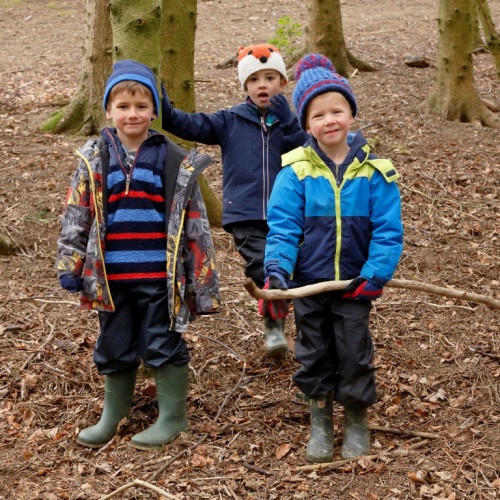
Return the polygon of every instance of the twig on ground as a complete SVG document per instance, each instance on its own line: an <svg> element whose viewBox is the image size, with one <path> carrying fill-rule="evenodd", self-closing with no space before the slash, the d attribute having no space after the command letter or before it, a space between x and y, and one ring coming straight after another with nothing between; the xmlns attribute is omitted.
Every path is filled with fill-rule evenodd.
<svg viewBox="0 0 500 500"><path fill-rule="evenodd" d="M51 326L51 330L49 335L45 340L39 347L37 351L29 356L24 363L21 368L21 371L25 369L28 365L38 353L39 351L43 351L44 347L53 339L54 335L54 325L49 325Z"/></svg>
<svg viewBox="0 0 500 500"><path fill-rule="evenodd" d="M137 479L115 490L111 493L101 498L100 500L106 500L115 496L125 490L130 488L139 486L147 488L163 496L168 499L176 500L180 499L180 497L172 495L164 490L151 484L141 480Z"/></svg>
<svg viewBox="0 0 500 500"><path fill-rule="evenodd" d="M409 430L405 430L375 425L369 425L370 430L377 431L386 432L392 434L404 436L419 437L431 439L442 439L444 437L437 434L425 432Z"/></svg>
<svg viewBox="0 0 500 500"><path fill-rule="evenodd" d="M239 361L242 361L242 358L230 347L226 344L214 338L195 332L189 332L189 333L211 341L217 343L221 345L231 352Z"/></svg>
<svg viewBox="0 0 500 500"><path fill-rule="evenodd" d="M250 464L244 461L242 465L246 468L252 471L265 475L273 475L272 473L260 467Z"/></svg>
<svg viewBox="0 0 500 500"><path fill-rule="evenodd" d="M382 452L378 454L363 456L366 459L372 461L372 460L388 458L397 458L406 456L427 445L430 441L424 440L408 447L408 449L399 449L392 452ZM347 459L336 461L296 467L296 470L307 472L326 469L324 468L334 468L339 467L363 457L358 457L354 459Z"/></svg>

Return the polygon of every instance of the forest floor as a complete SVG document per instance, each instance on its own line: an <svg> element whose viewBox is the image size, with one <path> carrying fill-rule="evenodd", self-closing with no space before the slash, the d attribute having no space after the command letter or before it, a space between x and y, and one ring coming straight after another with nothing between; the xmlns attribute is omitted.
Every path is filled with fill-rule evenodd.
<svg viewBox="0 0 500 500"><path fill-rule="evenodd" d="M375 303L371 321L379 399L370 411L373 457L312 470L304 469L309 426L309 408L296 398L291 376L298 365L291 354L281 359L269 359L263 353L263 331L255 301L243 290L243 264L229 234L218 228L213 229L222 289L222 313L193 322L187 335L192 357L188 407L191 430L161 452L140 452L129 447L130 437L156 419L154 381L146 376L138 383L131 420L124 423L109 445L95 452L74 443L78 430L99 419L104 383L92 364L92 348L97 335L97 315L76 308L77 298L60 289L53 267L61 214L70 177L77 163L73 150L87 138L43 134L37 129L47 116L70 99L78 81L84 33L84 2L77 0L0 0L0 152L0 233L9 233L19 247L16 254L0 257L0 499L104 499L172 498L181 499L489 499L500 498L500 313L484 305L416 292L387 288L382 299ZM357 73L350 78L360 109L356 124L375 146L376 155L392 159L400 174L406 245L395 278L410 279L500 298L500 132L423 115L416 110L431 90L437 44L437 3L433 0L382 0L371 2L352 0L341 2L346 43L355 55L378 66L378 72ZM275 35L278 19L285 15L304 26L308 22L303 0L267 0L241 1L199 0L196 54L197 108L211 112L243 100L234 68L217 69L217 64L233 56L238 46L265 41ZM475 55L475 83L480 96L500 105L500 88L491 56L484 52ZM206 175L213 188L221 193L220 160ZM426 68L412 68L403 64L406 56L423 56L432 64ZM500 25L500 2L491 0L496 23ZM291 347L295 332L291 319L286 326ZM341 434L343 424L335 407L335 428ZM218 148L200 147L219 159ZM341 460L337 445L334 460Z"/></svg>

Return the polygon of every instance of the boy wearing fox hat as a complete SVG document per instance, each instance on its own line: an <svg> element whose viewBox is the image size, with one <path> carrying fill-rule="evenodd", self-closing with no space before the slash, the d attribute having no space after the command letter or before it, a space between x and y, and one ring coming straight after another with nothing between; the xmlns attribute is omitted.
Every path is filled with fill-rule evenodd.
<svg viewBox="0 0 500 500"><path fill-rule="evenodd" d="M238 61L238 77L243 91L247 92L247 100L235 106L212 113L187 113L173 107L162 85L162 128L182 139L220 146L223 166L223 228L233 235L236 248L245 261L245 274L253 279L260 288L267 286L263 268L266 238L268 232L267 219L268 200L276 177L281 168L281 155L305 143L309 136L300 126L285 97L282 92L287 82L286 67L282 56L277 48L268 44L240 47ZM284 315L280 311L288 308L288 303L274 304L279 307L266 312L264 319L266 353L274 356L288 351L288 345L284 336Z"/></svg>
<svg viewBox="0 0 500 500"><path fill-rule="evenodd" d="M271 283L288 284L293 287L331 280L352 280L343 291L323 293L293 300L297 332L294 355L301 365L292 378L309 403L311 411L311 429L305 457L309 462L328 462L333 460L333 399L344 407L344 432L341 453L343 460L369 454L370 448L367 407L377 401L372 363L373 344L369 330L371 302L382 294L383 287L392 277L402 251L403 233L400 196L396 181L398 175L391 161L374 157L360 130L356 134L348 133L357 113L357 103L352 89L347 80L335 72L333 64L321 54L308 54L298 63L295 73L297 83L293 93L293 101L301 126L313 136L306 144L283 156L284 167L278 176L269 202L268 217L269 233L267 239L265 266ZM271 307L272 302L262 303L263 309Z"/></svg>

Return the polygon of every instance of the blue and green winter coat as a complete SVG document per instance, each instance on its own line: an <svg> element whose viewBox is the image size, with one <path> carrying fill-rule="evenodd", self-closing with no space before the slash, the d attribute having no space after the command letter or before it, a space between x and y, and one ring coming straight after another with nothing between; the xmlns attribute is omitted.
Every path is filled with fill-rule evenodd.
<svg viewBox="0 0 500 500"><path fill-rule="evenodd" d="M358 132L354 137L347 158L337 171L334 164L327 166L314 139L283 156L283 171L278 175L270 200L268 214L269 233L266 247L265 264L276 263L291 276L291 287L329 280L350 280L360 275L383 285L391 279L402 252L403 238L400 193L395 181L399 176L389 159L379 159L372 155L362 133Z"/></svg>

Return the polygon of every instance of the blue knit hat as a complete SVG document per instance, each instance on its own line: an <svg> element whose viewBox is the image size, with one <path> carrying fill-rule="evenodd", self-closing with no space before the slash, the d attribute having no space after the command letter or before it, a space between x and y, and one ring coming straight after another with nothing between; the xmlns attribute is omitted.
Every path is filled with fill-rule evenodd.
<svg viewBox="0 0 500 500"><path fill-rule="evenodd" d="M341 93L347 100L351 107L353 118L357 112L357 105L353 90L345 78L336 73L335 67L329 59L323 55L310 53L303 57L297 64L294 75L297 82L293 92L292 100L302 128L306 129L306 117L308 105L313 98L330 91Z"/></svg>
<svg viewBox="0 0 500 500"><path fill-rule="evenodd" d="M122 81L136 81L146 86L151 91L153 98L155 113L158 117L160 107L159 104L160 101L157 86L157 81L155 75L149 67L143 64L133 60L122 60L115 63L113 67L113 72L107 80L103 100L103 106L106 111L109 94L113 86Z"/></svg>

